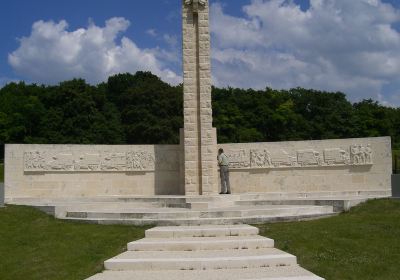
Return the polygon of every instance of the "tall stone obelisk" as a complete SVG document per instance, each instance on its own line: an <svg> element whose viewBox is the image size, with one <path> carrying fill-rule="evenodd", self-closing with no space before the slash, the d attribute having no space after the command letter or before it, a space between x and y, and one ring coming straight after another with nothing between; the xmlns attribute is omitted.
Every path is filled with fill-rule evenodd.
<svg viewBox="0 0 400 280"><path fill-rule="evenodd" d="M212 127L211 81L210 41L209 22L209 5L208 0L183 0L183 57L184 91L184 128L183 132L184 150L184 186L186 195L210 195L218 192L217 158L217 150L216 129Z"/></svg>

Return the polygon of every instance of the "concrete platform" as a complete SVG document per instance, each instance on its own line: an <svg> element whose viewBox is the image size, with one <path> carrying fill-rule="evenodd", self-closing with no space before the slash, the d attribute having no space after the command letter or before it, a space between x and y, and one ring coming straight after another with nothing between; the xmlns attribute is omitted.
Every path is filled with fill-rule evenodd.
<svg viewBox="0 0 400 280"><path fill-rule="evenodd" d="M149 280L162 279L166 280L185 279L235 280L240 279L267 280L324 280L298 266L296 257L277 249L273 248L274 241L258 235L258 228L246 225L204 225L197 226L157 227L146 231L145 238L128 244L128 251L108 260L104 264L106 271L89 278L88 280L132 280L136 279Z"/></svg>
<svg viewBox="0 0 400 280"><path fill-rule="evenodd" d="M4 207L4 183L0 183L0 207Z"/></svg>
<svg viewBox="0 0 400 280"><path fill-rule="evenodd" d="M245 249L274 248L274 241L268 238L257 236L259 235L249 236L235 236L213 237L195 237L181 238L174 240L166 238L147 238L134 242L128 243L128 250L133 251L184 251L207 250L222 250Z"/></svg>
<svg viewBox="0 0 400 280"><path fill-rule="evenodd" d="M148 225L171 226L175 225L238 224L256 224L269 222L292 221L297 221L324 218L332 216L343 211L347 211L353 207L372 198L387 196L383 193L370 191L368 192L331 192L282 194L278 193L256 193L207 196L99 196L88 198L70 198L54 200L44 198L40 199L21 198L14 200L15 204L31 205L59 218L80 222L105 224Z"/></svg>
<svg viewBox="0 0 400 280"><path fill-rule="evenodd" d="M141 270L145 269L160 270L196 270L221 269L244 268L253 268L277 266L288 266L297 264L296 257L274 248L263 248L265 249L246 250L190 251L189 252L183 251L166 252L162 251L156 252L137 252L129 251L104 262L106 270Z"/></svg>
<svg viewBox="0 0 400 280"><path fill-rule="evenodd" d="M215 225L205 225L201 226L188 226L158 227L151 229L145 231L146 238L171 238L194 237L200 237L239 236L253 236L258 234L259 232L258 228L252 226L244 225L233 225L229 226Z"/></svg>
<svg viewBox="0 0 400 280"><path fill-rule="evenodd" d="M89 278L86 280L161 280L159 279L168 280L229 280L309 280L323 280L323 279L309 272L298 266L292 266L288 267L272 267L268 268L246 269L214 270L198 271L178 270L169 270L167 274L165 271L106 271Z"/></svg>

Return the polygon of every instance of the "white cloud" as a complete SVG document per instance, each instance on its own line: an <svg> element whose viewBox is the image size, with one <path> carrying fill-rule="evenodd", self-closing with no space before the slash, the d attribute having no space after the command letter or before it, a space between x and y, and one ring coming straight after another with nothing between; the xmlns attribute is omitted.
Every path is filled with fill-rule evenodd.
<svg viewBox="0 0 400 280"><path fill-rule="evenodd" d="M158 35L157 31L154 29L148 29L147 31L146 29L146 34L150 35L152 37L157 37Z"/></svg>
<svg viewBox="0 0 400 280"><path fill-rule="evenodd" d="M164 34L163 37L163 39L168 45L169 46L176 49L178 45L178 40L177 36L168 34Z"/></svg>
<svg viewBox="0 0 400 280"><path fill-rule="evenodd" d="M8 59L10 64L17 73L26 78L35 82L51 84L76 77L84 78L94 84L105 80L111 75L124 72L150 71L159 76L164 80L173 84L181 83L182 78L177 74L168 68L158 57L159 52L155 49L141 49L130 39L124 37L120 40L116 40L120 34L126 31L130 24L128 20L121 18L110 18L102 28L92 23L86 28L81 28L74 31L68 31L68 25L65 20L58 23L41 21L34 22L30 36L21 38L19 48L10 54Z"/></svg>
<svg viewBox="0 0 400 280"><path fill-rule="evenodd" d="M213 50L214 83L220 86L230 86L263 88L267 86L278 88L302 87L334 91L342 91L348 93L351 99L373 98L383 103L400 102L390 94L384 92L383 88L388 85L400 82L400 33L392 26L400 21L400 11L380 0L311 0L309 9L304 11L293 0L252 0L250 4L243 7L244 17L234 17L225 13L221 4L213 4L211 10Z"/></svg>

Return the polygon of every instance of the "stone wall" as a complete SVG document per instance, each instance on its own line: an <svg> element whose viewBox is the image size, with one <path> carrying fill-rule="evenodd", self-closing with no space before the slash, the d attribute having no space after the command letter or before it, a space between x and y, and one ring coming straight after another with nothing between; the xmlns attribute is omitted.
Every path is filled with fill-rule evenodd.
<svg viewBox="0 0 400 280"><path fill-rule="evenodd" d="M5 198L9 202L16 198L54 198L85 197L115 195L158 195L179 194L180 180L180 153L179 146L112 146L90 145L5 145Z"/></svg>
<svg viewBox="0 0 400 280"><path fill-rule="evenodd" d="M197 195L201 194L208 195L217 194L218 190L218 178L215 167L217 163L215 155L217 142L216 133L216 129L212 127L211 76L210 45L209 18L209 5L208 1L198 1L182 0L183 61L184 118L183 140L184 146L184 175L185 193L188 195Z"/></svg>
<svg viewBox="0 0 400 280"><path fill-rule="evenodd" d="M4 205L4 184L2 183L0 183L0 207L3 207Z"/></svg>
<svg viewBox="0 0 400 280"><path fill-rule="evenodd" d="M400 174L396 174L392 175L392 197L399 198L400 198Z"/></svg>
<svg viewBox="0 0 400 280"><path fill-rule="evenodd" d="M390 137L381 137L377 138L348 139L334 140L310 141L264 143L231 144L220 145L230 159L230 168L231 188L234 193L259 192L266 193L277 193L348 192L385 193L390 196L391 190L391 176L392 170L391 141Z"/></svg>
<svg viewBox="0 0 400 280"><path fill-rule="evenodd" d="M5 154L5 195L7 203L19 198L63 198L120 195L124 196L145 195L183 195L183 148L177 145L173 146L162 145L132 146L64 145L6 145ZM227 144L220 145L230 158L231 170L230 174L233 193L276 193L283 194L306 193L325 193L331 195L348 192L391 195L391 175L392 171L391 142L389 137L374 138L312 141L265 143Z"/></svg>

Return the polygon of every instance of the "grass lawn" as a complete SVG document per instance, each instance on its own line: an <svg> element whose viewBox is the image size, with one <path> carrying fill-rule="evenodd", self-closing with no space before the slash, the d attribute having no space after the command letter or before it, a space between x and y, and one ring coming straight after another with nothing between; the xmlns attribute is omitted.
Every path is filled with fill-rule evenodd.
<svg viewBox="0 0 400 280"><path fill-rule="evenodd" d="M400 279L400 200L384 200L371 201L353 209L348 213L342 214L336 217L314 221L291 223L268 224L260 226L260 233L276 240L276 247L296 255L300 264L304 267L329 280L381 280L385 279L390 280Z"/></svg>
<svg viewBox="0 0 400 280"><path fill-rule="evenodd" d="M0 209L0 280L57 280L80 280L102 271L103 267L103 261L116 255L126 250L126 243L143 237L145 228L141 228L129 226L107 226L73 223L56 219L32 208L20 206L10 206Z"/></svg>
<svg viewBox="0 0 400 280"><path fill-rule="evenodd" d="M400 279L400 201L382 199L368 202L347 213L331 218L316 221L259 225L261 234L275 239L277 247L298 256L299 264L328 280L365 280ZM42 279L51 280L61 279L81 280L103 270L103 261L125 251L126 243L143 237L145 228L126 226L107 226L73 223L55 219L32 208L20 206L9 206L0 210L0 280L20 280Z"/></svg>

